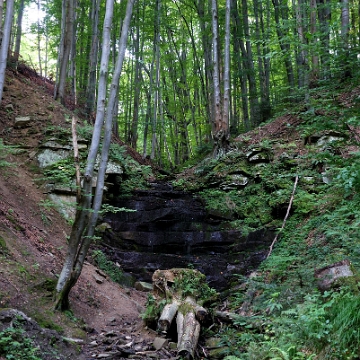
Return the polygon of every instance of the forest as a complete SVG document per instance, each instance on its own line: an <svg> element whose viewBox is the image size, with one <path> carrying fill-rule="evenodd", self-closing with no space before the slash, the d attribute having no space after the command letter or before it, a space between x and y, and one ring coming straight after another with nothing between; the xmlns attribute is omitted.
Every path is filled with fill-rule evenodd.
<svg viewBox="0 0 360 360"><path fill-rule="evenodd" d="M0 259L0 269L4 274L0 297L1 307L22 306L32 297L44 303L45 315L55 322L51 324L36 314L48 328L56 329L56 322L67 316L84 338L91 332L76 319L76 311L102 327L102 303L93 299L103 292L94 288L105 282L112 289L106 294L129 300L132 290L113 290L108 275L89 275L89 266L103 266L121 284L125 260L105 241L119 238L122 247L128 239L135 250L149 246L144 239L151 239L151 247L186 247L187 254L172 253L176 259L197 251L182 278L175 280L174 294L169 295L168 281L163 282L165 301L149 295L141 316L152 323L163 305L171 305L170 314L187 315L197 307L203 319L200 337L184 350L185 357L236 360L358 359L360 355L359 277L360 169L359 157L360 125L359 51L360 45L360 2L345 0L124 0L35 0L0 0L1 37L0 58ZM128 343L130 350L120 346L120 334L113 340L100 341L102 329L94 338L97 346L79 345L79 354L96 358L134 355L145 358L149 349L142 338ZM121 207L122 202L134 205L143 194L164 195L166 200L147 214L137 233L126 227L141 211ZM62 219L54 201L49 198L59 190L73 198L74 219ZM201 258L226 283L219 293L205 284L214 274L196 277ZM13 336L0 326L0 356L13 353L6 347L19 346L16 327ZM33 265L23 259L29 250L13 251L12 244L20 240L40 253ZM65 155L40 166L39 154L54 147ZM186 246L177 244L177 235L164 229L184 229ZM33 353L23 360L42 358L30 340L24 351ZM174 215L171 211L186 197L192 198L189 206ZM26 301L18 294L28 281L32 286ZM148 276L154 265L149 259L140 270ZM35 289L47 268L46 289ZM120 170L107 174L108 162L118 163ZM157 358L170 358L175 351L167 347ZM20 190L32 195L21 205ZM187 296L203 292L197 304ZM200 334L196 321L189 335ZM207 249L211 247L221 249L218 255ZM116 331L127 326L124 318ZM169 270L172 279L180 272ZM170 323L157 328L170 330ZM192 220L184 222L189 212ZM44 359L54 359L44 352ZM143 344L135 350L137 340ZM134 336L130 329L126 336Z"/></svg>
<svg viewBox="0 0 360 360"><path fill-rule="evenodd" d="M38 1L32 5L27 33L31 34L32 64L40 75L56 82L54 97L77 108L90 122L94 120L98 98L97 83L102 71L106 72L108 87L111 81L118 52L125 51L114 112L115 119L113 131L144 157L148 157L166 169L173 169L183 165L212 148L215 141L219 147L226 147L229 138L254 128L275 114L292 108L300 102L305 102L306 111L312 111L310 96L326 83L335 79L344 80L357 70L359 38L359 4L353 1L310 0L287 1L281 0L263 1L229 0L225 2L198 0L180 0L134 1L128 33L125 43L126 51L120 48L118 43L126 10L126 2L114 1L108 43L104 43L102 35L106 7L111 5L100 1ZM22 21L30 5L28 0L15 1L14 9L10 9L12 1L7 2L9 17L14 18L12 26L5 24L4 35L9 34L10 53L14 61L28 61L28 56L20 49L26 41ZM101 58L105 46L109 48L109 60L105 70L101 70ZM41 16L36 20L36 6ZM3 56L8 53L4 48Z"/></svg>

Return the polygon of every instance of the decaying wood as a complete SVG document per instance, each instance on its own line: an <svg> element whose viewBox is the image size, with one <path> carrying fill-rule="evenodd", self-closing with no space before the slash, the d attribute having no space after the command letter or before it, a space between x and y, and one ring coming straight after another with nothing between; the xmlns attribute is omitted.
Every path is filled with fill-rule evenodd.
<svg viewBox="0 0 360 360"><path fill-rule="evenodd" d="M155 271L152 278L155 298L160 299L166 299L169 303L165 305L157 324L158 331L166 334L169 330L174 318L176 317L178 340L177 348L179 356L190 359L194 358L194 354L197 347L200 331L200 322L204 321L209 312L198 303L194 296L188 296L184 298L180 289L177 293L173 286L176 279L181 277L190 272L191 276L198 276L202 274L197 270L176 268L167 270L159 270Z"/></svg>
<svg viewBox="0 0 360 360"><path fill-rule="evenodd" d="M200 331L200 323L196 318L195 314L191 308L186 314L179 312L176 320L177 322L178 342L177 347L179 355L186 358L194 358L195 350L198 342Z"/></svg>
<svg viewBox="0 0 360 360"><path fill-rule="evenodd" d="M166 334L170 328L172 322L176 315L178 311L179 306L179 302L175 299L172 303L168 304L166 304L164 308L158 321L158 330L164 334Z"/></svg>
<svg viewBox="0 0 360 360"><path fill-rule="evenodd" d="M297 185L299 177L298 174L295 179L293 189L289 203L287 210L287 212L283 221L280 231L284 229L288 216L289 216L293 201ZM266 258L268 258L271 254L274 246L277 241L279 234L279 232L275 237L271 245L270 246L269 251Z"/></svg>
<svg viewBox="0 0 360 360"><path fill-rule="evenodd" d="M196 317L200 322L204 320L208 314L208 312L205 308L200 305L196 303L195 299L191 297L186 297L185 302L186 303L192 306Z"/></svg>
<svg viewBox="0 0 360 360"><path fill-rule="evenodd" d="M238 314L226 311L216 311L214 315L220 320L223 322L228 322L226 323L232 322L235 320L239 319L239 315Z"/></svg>

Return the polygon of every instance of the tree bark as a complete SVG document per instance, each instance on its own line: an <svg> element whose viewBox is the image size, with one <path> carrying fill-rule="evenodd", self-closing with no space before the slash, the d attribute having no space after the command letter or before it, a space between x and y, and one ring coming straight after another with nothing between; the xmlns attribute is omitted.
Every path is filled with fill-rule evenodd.
<svg viewBox="0 0 360 360"><path fill-rule="evenodd" d="M170 304L166 304L164 308L158 321L158 330L164 334L167 334L170 328L171 324L177 313L179 308L179 303L175 298Z"/></svg>
<svg viewBox="0 0 360 360"><path fill-rule="evenodd" d="M182 357L193 359L195 354L196 347L198 342L200 331L200 322L196 319L194 311L191 309L184 314L180 310L178 313L177 320L176 318L177 324L178 342L177 346L178 354Z"/></svg>
<svg viewBox="0 0 360 360"><path fill-rule="evenodd" d="M24 0L21 0L19 5L17 18L16 35L15 43L14 56L14 60L17 66L17 64L20 53L20 49L22 33L22 21L24 9L24 4L25 4Z"/></svg>
<svg viewBox="0 0 360 360"><path fill-rule="evenodd" d="M119 51L112 79L104 127L104 137L102 148L99 168L97 176L97 183L91 212L89 213L91 194L91 180L96 156L99 145L99 139L95 135L95 140L91 147L89 154L87 168L85 174L85 180L86 190L83 202L86 206L77 211L77 216L73 227L74 237L70 236L68 254L56 288L56 292L55 307L61 311L69 307L68 295L71 289L75 284L80 276L85 259L89 248L92 241L99 213L102 203L105 176L108 158L112 132L113 112L119 85L119 81L126 48L126 43L132 12L133 5L135 0L128 0L125 18L119 43ZM104 31L104 43L102 60L103 60L102 66L107 68L109 57L109 50L106 54L107 45L110 50L109 42L114 0L108 0L107 2ZM103 123L103 106L101 103L99 116L96 120L96 124L101 128ZM87 229L86 236L82 236L86 225Z"/></svg>
<svg viewBox="0 0 360 360"><path fill-rule="evenodd" d="M62 22L62 26L64 26L62 33L61 48L60 52L62 55L60 60L59 69L59 74L58 83L56 87L54 96L55 100L60 100L61 104L65 104L65 99L66 83L68 67L69 59L71 51L72 45L74 26L75 13L74 6L74 0L64 0L64 8L63 15L65 18Z"/></svg>
<svg viewBox="0 0 360 360"><path fill-rule="evenodd" d="M106 93L106 87L110 47L110 30L112 22L113 8L114 0L107 0L106 5L106 10L103 33L103 42L100 77L98 87L99 94L96 119L90 148L87 160L83 183L82 195L80 203L78 204L74 223L71 232L65 261L56 287L55 302L55 308L59 310L66 310L69 306L68 297L71 289L77 281L78 274L75 271L76 263L81 246L84 242L82 236L89 219L89 211L91 207L92 191L92 181L95 163L96 158L100 144L100 138L104 120Z"/></svg>
<svg viewBox="0 0 360 360"><path fill-rule="evenodd" d="M3 30L3 36L1 44L0 53L0 104L2 99L2 98L5 79L7 60L9 47L11 34L14 8L14 0L8 0L7 2L5 20Z"/></svg>

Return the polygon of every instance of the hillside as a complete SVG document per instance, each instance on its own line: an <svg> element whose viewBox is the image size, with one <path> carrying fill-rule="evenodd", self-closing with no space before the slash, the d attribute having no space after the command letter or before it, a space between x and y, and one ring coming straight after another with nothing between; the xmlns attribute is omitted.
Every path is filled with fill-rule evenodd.
<svg viewBox="0 0 360 360"><path fill-rule="evenodd" d="M264 228L276 234L270 256L268 246L259 251L264 261L256 271L242 274L234 273L230 279L231 288L221 294L218 309L233 316L233 321L216 318L203 335L217 344L202 343L199 357L238 359L353 359L360 355L354 345L360 341L357 329L360 321L354 316L359 306L358 269L360 265L358 238L360 177L358 156L360 135L358 119L360 88L350 83L339 85L333 84L314 90L310 107L299 105L282 109L281 114L272 121L234 139L231 144L231 151L220 159L206 158L177 175L171 186L198 195L215 221L226 220L227 229L241 229L245 235ZM53 312L52 291L63 262L67 236L72 225L48 201L46 183L36 158L38 147L48 138L68 127L72 112L51 99L51 83L45 83L34 74L8 72L0 115L0 269L0 304L2 309L17 309L36 321L22 320L29 335L35 338L35 346L41 346L42 359L57 359L124 358L132 355L138 358L170 358L176 355L170 351L155 352L151 345L157 334L145 327L140 317L145 308L147 294L115 283L94 265L93 257L89 256L79 281L71 294L71 312ZM332 287L321 288L315 275L332 268L333 264L350 265L353 277ZM16 313L0 313L1 330L16 317ZM146 165L138 154L128 148L131 158ZM228 251L241 259L242 252L233 247ZM229 272L237 266L229 264ZM49 330L40 331L38 325Z"/></svg>
<svg viewBox="0 0 360 360"><path fill-rule="evenodd" d="M54 208L45 206L47 197L38 165L34 156L37 148L52 128L68 126L66 118L72 114L52 99L50 94L40 85L25 76L8 72L2 107L0 111L1 135L4 144L14 147L10 152L1 144L0 197L0 234L1 256L0 269L1 273L0 308L14 308L20 310L44 327L60 331L66 337L84 340L88 334L89 339L96 340L98 336L116 328L121 330L123 337L129 336L128 341L135 336L145 343L154 336L142 331L142 322L138 315L143 311L146 299L146 295L133 289L125 289L111 281L92 264L86 263L80 279L71 296L72 313L61 314L52 312L52 290L56 280L56 275L60 272L66 248L66 237L71 229L70 225ZM102 351L100 346L84 347L79 354L79 345L71 346L67 342L59 341L54 344L63 359L86 359ZM15 117L31 117L31 123L19 128L14 127ZM48 354L42 359L55 359L54 355ZM43 353L50 352L48 346L44 344ZM48 343L50 339L40 340L44 343ZM100 277L103 281L96 281ZM5 160L9 165L4 165ZM34 336L34 331L29 333Z"/></svg>

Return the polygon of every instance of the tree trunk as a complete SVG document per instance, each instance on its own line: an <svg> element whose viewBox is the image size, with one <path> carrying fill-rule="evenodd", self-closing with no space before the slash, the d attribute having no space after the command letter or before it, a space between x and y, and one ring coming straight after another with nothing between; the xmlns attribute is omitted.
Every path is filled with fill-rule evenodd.
<svg viewBox="0 0 360 360"><path fill-rule="evenodd" d="M281 50L284 55L284 61L288 83L290 95L291 97L292 95L295 84L294 76L293 67L291 59L291 54L289 41L287 40L288 34L286 29L283 24L284 20L286 22L288 21L287 12L288 14L287 4L279 4L279 0L272 0L274 8L274 12L276 25L276 30L278 38L279 44ZM281 9L282 7L286 7L286 11Z"/></svg>
<svg viewBox="0 0 360 360"><path fill-rule="evenodd" d="M154 55L151 72L152 77L152 81L151 81L153 97L152 125L151 151L150 158L155 159L156 152L157 136L157 123L159 99L159 90L160 68L160 21L161 13L160 15L161 7L161 0L156 0L155 18L154 39ZM155 72L155 77L153 76Z"/></svg>
<svg viewBox="0 0 360 360"><path fill-rule="evenodd" d="M7 2L5 20L3 30L3 36L1 44L0 53L0 103L1 103L3 91L5 80L7 60L10 40L11 35L13 15L14 9L14 0L8 0Z"/></svg>
<svg viewBox="0 0 360 360"><path fill-rule="evenodd" d="M106 10L103 33L103 42L101 62L100 77L98 87L98 102L96 118L92 139L87 161L84 178L82 197L80 204L77 205L77 209L75 219L70 236L66 258L56 287L55 302L55 308L61 310L66 310L69 306L68 296L71 289L76 282L78 276L75 270L78 253L84 241L82 236L89 219L89 209L91 208L92 188L92 181L95 163L96 158L100 144L100 138L104 120L106 95L106 89L108 66L110 50L110 30L112 22L113 8L114 0L107 0L106 5Z"/></svg>
<svg viewBox="0 0 360 360"><path fill-rule="evenodd" d="M320 55L321 65L321 78L327 79L331 76L330 69L330 33L331 11L331 0L317 0L317 6L319 22L319 38L321 45L321 51Z"/></svg>
<svg viewBox="0 0 360 360"><path fill-rule="evenodd" d="M65 21L62 21L62 26L64 26L62 33L62 39L61 41L62 47L61 51L62 55L61 61L59 65L59 77L58 84L56 88L55 97L54 95L55 100L60 100L61 104L65 104L65 99L66 83L68 67L70 52L71 52L74 26L75 11L74 10L74 0L64 0L65 2L64 7L65 5L64 11Z"/></svg>
<svg viewBox="0 0 360 360"><path fill-rule="evenodd" d="M19 5L17 18L16 35L15 44L14 55L14 59L16 66L19 58L20 53L20 49L22 33L22 21L24 9L24 0L21 0Z"/></svg>
<svg viewBox="0 0 360 360"><path fill-rule="evenodd" d="M85 111L88 117L90 118L95 106L96 90L96 74L98 59L98 49L99 37L98 32L99 16L100 0L92 0L92 6L91 21L92 25L91 46L89 58L89 64L90 62L89 70L89 74L86 95L86 106Z"/></svg>

